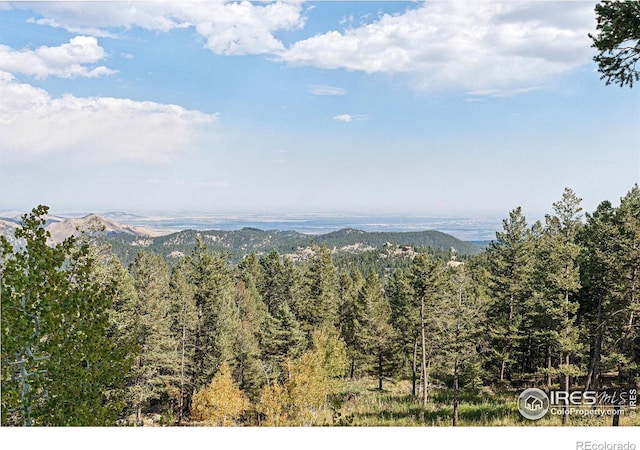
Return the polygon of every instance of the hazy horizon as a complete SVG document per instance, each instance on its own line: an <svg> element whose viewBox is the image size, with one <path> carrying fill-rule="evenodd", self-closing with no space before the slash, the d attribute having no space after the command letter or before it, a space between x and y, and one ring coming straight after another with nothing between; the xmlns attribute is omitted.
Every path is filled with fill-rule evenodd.
<svg viewBox="0 0 640 450"><path fill-rule="evenodd" d="M44 2L0 2L0 70L0 209L28 209L44 203L54 211L208 211L221 214L327 214L416 215L462 217L503 217L520 205L527 217L543 217L569 186L582 198L584 211L593 211L603 199L616 204L640 178L640 102L636 90L605 85L592 59L595 54L588 33L595 31L595 2L265 2Z"/></svg>
<svg viewBox="0 0 640 450"><path fill-rule="evenodd" d="M64 218L80 218L90 214L98 214L121 224L174 232L188 229L233 231L245 228L255 228L267 231L275 230L282 231L295 231L305 234L324 234L347 228L352 228L370 232L414 232L430 230L439 231L467 241L487 241L495 238L495 232L502 229L502 217L429 216L425 215L390 214L384 215L376 214L306 213L271 214L247 213L210 213L194 211L131 214L123 211L81 211L76 212L50 211L48 216ZM0 218L16 219L27 211L0 210ZM530 220L531 224L541 218L537 217Z"/></svg>

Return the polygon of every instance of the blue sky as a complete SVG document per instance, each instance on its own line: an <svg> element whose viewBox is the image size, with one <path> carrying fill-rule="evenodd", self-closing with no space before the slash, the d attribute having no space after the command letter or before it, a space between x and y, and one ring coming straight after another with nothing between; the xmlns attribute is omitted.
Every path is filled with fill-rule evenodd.
<svg viewBox="0 0 640 450"><path fill-rule="evenodd" d="M594 2L443 2L148 2L0 2L0 208L25 210L42 203L58 211L148 211L195 210L219 213L303 213L312 212L505 217L517 205L533 217L549 211L567 186L584 199L584 209L591 212L602 199L617 202L640 178L640 99L639 90L605 85L591 60L594 54L587 33L595 31Z"/></svg>

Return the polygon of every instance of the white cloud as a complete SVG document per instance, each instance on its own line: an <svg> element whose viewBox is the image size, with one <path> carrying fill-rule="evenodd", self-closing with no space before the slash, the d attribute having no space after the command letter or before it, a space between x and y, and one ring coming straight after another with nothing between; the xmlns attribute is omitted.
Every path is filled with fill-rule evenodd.
<svg viewBox="0 0 640 450"><path fill-rule="evenodd" d="M113 36L118 29L126 30L136 27L148 30L167 32L174 29L192 27L206 39L206 46L215 53L235 55L273 53L284 49L283 45L273 34L278 31L301 28L305 22L301 14L302 2L257 4L246 1L238 2L225 2L217 0L188 2L178 1L154 2L91 2L89 6L85 3L65 2L51 2L31 3L23 5L42 17L32 19L34 23L62 28L74 33L82 33L97 36Z"/></svg>
<svg viewBox="0 0 640 450"><path fill-rule="evenodd" d="M67 43L56 47L42 46L34 50L14 50L7 46L0 44L0 69L12 73L21 73L41 79L50 76L56 76L65 78L84 77L95 77L117 73L104 66L92 68L87 66L96 63L105 57L104 49L99 46L96 38L88 36L76 36Z"/></svg>
<svg viewBox="0 0 640 450"><path fill-rule="evenodd" d="M309 88L309 92L314 95L325 96L341 96L347 94L347 90L342 88L330 86L320 85L310 85Z"/></svg>
<svg viewBox="0 0 640 450"><path fill-rule="evenodd" d="M344 32L332 31L297 42L279 55L280 59L293 65L305 65L328 69L344 69L369 73L410 74L419 89L437 89L451 87L476 90L527 85L551 75L564 73L591 61L590 41L587 34L595 25L593 5L587 2L466 2L426 2L421 7L396 15L386 14L370 24L348 29Z"/></svg>
<svg viewBox="0 0 640 450"><path fill-rule="evenodd" d="M540 89L536 86L531 87L514 89L483 89L466 92L470 99L489 98L497 98L512 97L516 95L528 93Z"/></svg>
<svg viewBox="0 0 640 450"><path fill-rule="evenodd" d="M333 117L335 118L333 119L347 123L349 123L353 121L357 121L366 120L367 116L365 115L358 115L344 114L340 114Z"/></svg>
<svg viewBox="0 0 640 450"><path fill-rule="evenodd" d="M29 160L50 155L67 154L82 162L96 163L118 161L140 161L152 163L167 163L177 154L185 150L191 145L203 126L216 120L215 115L185 109L180 106L105 97L80 98L68 94L60 98L53 98L44 90L19 82L9 73L0 71L0 154L4 160Z"/></svg>

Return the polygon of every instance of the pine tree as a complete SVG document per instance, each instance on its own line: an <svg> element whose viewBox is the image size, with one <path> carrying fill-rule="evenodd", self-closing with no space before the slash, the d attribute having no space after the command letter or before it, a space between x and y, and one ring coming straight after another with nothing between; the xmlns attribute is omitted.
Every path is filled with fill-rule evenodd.
<svg viewBox="0 0 640 450"><path fill-rule="evenodd" d="M171 329L177 341L177 348L179 364L178 376L180 389L177 407L177 420L179 425L189 411L193 392L193 386L190 381L194 378L196 339L199 317L194 295L194 287L189 283L190 273L190 261L185 258L180 260L172 270L170 278L171 318Z"/></svg>
<svg viewBox="0 0 640 450"><path fill-rule="evenodd" d="M362 358L362 354L358 337L361 333L361 329L362 325L361 320L360 304L358 301L358 295L364 283L364 279L357 269L351 275L344 273L340 273L340 280L339 293L340 301L338 314L340 334L347 347L347 352L350 362L349 374L351 379L354 379L356 371L356 366Z"/></svg>
<svg viewBox="0 0 640 450"><path fill-rule="evenodd" d="M421 253L415 257L410 270L411 285L415 296L414 300L417 307L420 327L421 368L423 388L422 393L422 407L426 408L428 398L430 369L433 353L437 343L437 336L433 329L433 319L438 313L438 306L442 299L445 283L443 270L439 262L431 257L426 253Z"/></svg>
<svg viewBox="0 0 640 450"><path fill-rule="evenodd" d="M264 302L271 314L283 303L288 303L291 308L293 301L293 280L278 252L274 250L259 259L259 265L260 271L252 274L257 283L256 284ZM249 264L250 260L246 260L245 266Z"/></svg>
<svg viewBox="0 0 640 450"><path fill-rule="evenodd" d="M480 324L485 313L486 302L482 299L471 276L463 266L449 269L447 291L441 304L440 314L435 319L438 331L442 335L444 344L441 349L453 378L453 412L452 425L457 426L459 418L459 401L461 386L461 381L465 372L471 377L471 384L479 384L479 380L472 380L479 375L477 371L479 356L476 350L481 337Z"/></svg>
<svg viewBox="0 0 640 450"><path fill-rule="evenodd" d="M234 358L234 350L238 336L239 324L239 319L234 297L234 282L233 277L222 255L215 255L209 252L208 246L199 235L190 259L191 266L189 283L193 286L195 301L199 319L196 334L195 360L196 365L192 382L194 389L199 389L208 384L218 371L223 362L227 362L231 365Z"/></svg>
<svg viewBox="0 0 640 450"><path fill-rule="evenodd" d="M531 282L531 277L533 266L533 245L531 233L527 226L525 218L518 207L509 213L509 219L503 220L503 232L496 232L496 240L492 242L487 251L490 289L493 301L488 312L490 319L489 323L491 336L494 343L493 347L499 363L499 380L511 379L512 366L523 358L521 345L529 333L525 327L527 315L525 308L525 301L530 296Z"/></svg>
<svg viewBox="0 0 640 450"><path fill-rule="evenodd" d="M314 248L314 255L308 265L305 273L304 302L299 317L306 331L309 332L313 329L325 325L337 325L338 301L338 291L337 293L338 282L337 273L332 261L330 252L325 245Z"/></svg>
<svg viewBox="0 0 640 450"><path fill-rule="evenodd" d="M619 261L615 252L618 231L614 219L615 210L609 201L603 201L592 215L587 214L587 222L580 234L580 241L582 245L581 266L580 314L587 327L590 346L590 354L586 385L586 389L598 389L600 385L600 379L602 352L606 337L611 326L606 319L613 313L613 306L615 302L615 293L619 290L617 284L620 272Z"/></svg>
<svg viewBox="0 0 640 450"><path fill-rule="evenodd" d="M383 390L383 380L393 355L393 342L395 335L391 322L391 310L378 277L374 272L370 272L361 288L358 298L361 326L357 338L363 353L371 357L372 372L376 374L378 379L378 389Z"/></svg>
<svg viewBox="0 0 640 450"><path fill-rule="evenodd" d="M178 342L171 329L171 305L169 295L169 268L160 255L140 250L130 269L134 281L138 299L135 312L135 328L136 343L140 349L133 368L132 384L130 388L130 397L134 406L137 425L141 425L143 412L158 410L166 412L170 409L169 403L179 403L178 372Z"/></svg>
<svg viewBox="0 0 640 450"><path fill-rule="evenodd" d="M125 417L131 414L128 392L132 382L132 366L140 352L140 348L136 343L136 333L137 327L135 314L138 303L138 297L135 287L135 283L128 270L124 268L117 258L112 257L105 261L103 268L104 283L112 288L112 305L109 311L109 334L116 342L117 347L126 352L128 361L125 380L118 396L125 404L129 403L129 408L123 410L121 416Z"/></svg>
<svg viewBox="0 0 640 450"><path fill-rule="evenodd" d="M548 347L547 368L548 375L556 372L560 377L560 385L562 390L569 390L572 376L579 375L579 369L574 363L576 355L580 350L579 339L579 330L575 323L578 306L575 296L580 287L578 260L581 248L577 242L577 235L581 226L580 199L569 189L565 189L561 201L552 204L556 215L546 215L545 226L539 241L536 257L535 277L537 281L537 298L536 313L539 333L546 337ZM558 360L556 368L552 370L551 357L555 354ZM563 415L563 424L567 416Z"/></svg>
<svg viewBox="0 0 640 450"><path fill-rule="evenodd" d="M620 267L621 289L618 297L623 320L617 337L620 344L620 351L623 356L618 367L621 382L626 381L632 383L640 378L640 341L639 337L640 317L640 189L637 184L621 199L620 206L615 213L619 239L616 246L616 252Z"/></svg>
<svg viewBox="0 0 640 450"><path fill-rule="evenodd" d="M259 334L268 313L266 307L262 301L255 287L251 285L247 286L243 280L237 280L235 287L235 297L240 321L235 349L236 375L240 388L252 398L256 398L259 394L259 389L265 381L262 372L262 354L259 343Z"/></svg>
<svg viewBox="0 0 640 450"><path fill-rule="evenodd" d="M403 270L397 269L391 275L389 279L387 293L391 310L391 318L393 326L395 327L398 339L398 350L403 356L405 365L409 364L411 369L412 391L412 397L417 397L417 386L418 372L417 368L419 341L420 343L420 325L419 314L416 314L415 309L414 293L409 279Z"/></svg>

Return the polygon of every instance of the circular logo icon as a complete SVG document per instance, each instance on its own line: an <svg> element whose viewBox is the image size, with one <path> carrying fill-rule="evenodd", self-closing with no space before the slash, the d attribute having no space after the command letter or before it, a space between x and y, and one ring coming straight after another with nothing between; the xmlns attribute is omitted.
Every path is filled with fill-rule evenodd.
<svg viewBox="0 0 640 450"><path fill-rule="evenodd" d="M518 398L518 408L521 415L530 420L536 420L542 418L547 412L549 408L549 398L545 392L537 388L529 388L521 393Z"/></svg>

